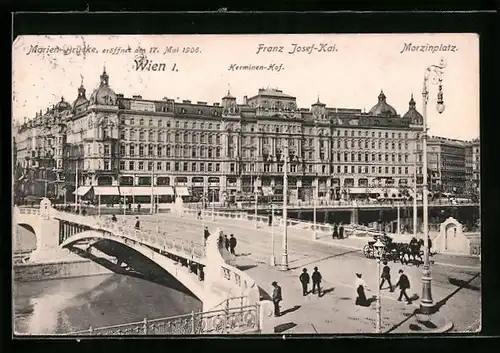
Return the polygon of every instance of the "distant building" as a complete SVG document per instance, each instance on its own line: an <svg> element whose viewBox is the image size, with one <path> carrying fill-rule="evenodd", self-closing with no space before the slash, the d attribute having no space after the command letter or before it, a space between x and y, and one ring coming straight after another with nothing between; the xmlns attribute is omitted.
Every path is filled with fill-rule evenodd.
<svg viewBox="0 0 500 353"><path fill-rule="evenodd" d="M466 142L442 137L429 137L428 142L428 166L431 176L429 182L430 190L435 191L464 193L466 189L467 172L466 167Z"/></svg>
<svg viewBox="0 0 500 353"><path fill-rule="evenodd" d="M474 140L466 142L465 149L466 163L466 167L467 183L466 187L469 192L476 193L479 195L480 191L480 139L474 139Z"/></svg>
<svg viewBox="0 0 500 353"><path fill-rule="evenodd" d="M408 111L401 117L388 102L384 93L380 92L377 103L367 112L357 109L328 107L318 99L309 109L297 107L296 98L277 89L260 89L256 95L249 98L245 96L241 105L229 92L217 103L183 101L178 103L172 99L148 100L138 95L128 98L114 92L109 83L109 76L104 69L99 85L87 99L83 82L72 105L62 100L17 128L17 156L30 177L30 183L38 185L35 193L43 193L43 181L49 179L56 195L63 197L66 188L68 201L74 193L78 163L78 195L93 198L100 194L107 202L127 195L127 202L149 202L152 192L162 202L171 201L175 195L199 197L204 194L217 201L226 197L257 194L279 198L283 192L283 173L285 153L288 146L288 182L291 198L309 199L313 196L329 199L370 195L397 197L401 190L412 184L415 167L421 181L422 166L421 143L417 139L422 129L423 119L411 97ZM464 178L454 176L452 184Z"/></svg>

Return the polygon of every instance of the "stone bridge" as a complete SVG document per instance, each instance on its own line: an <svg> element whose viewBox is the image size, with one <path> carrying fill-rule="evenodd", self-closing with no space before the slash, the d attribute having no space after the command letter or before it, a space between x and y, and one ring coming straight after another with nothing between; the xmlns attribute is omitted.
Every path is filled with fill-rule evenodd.
<svg viewBox="0 0 500 353"><path fill-rule="evenodd" d="M20 225L33 230L37 239L37 247L29 261L53 261L68 255L69 251L103 264L104 258L98 256L102 251L98 244L108 243L129 250L135 257L134 262L128 263L127 258L121 258L115 254L106 253L107 257L116 257L115 261L108 260L108 268L122 273L122 269L134 270L134 264L145 258L160 267L182 284L188 290L202 301L204 311L219 309L231 302L242 307L257 307L256 325L253 329L263 333L267 327L263 320L269 316L271 303L260 298L260 291L254 280L245 273L234 266L234 258L218 242L219 229L209 237L206 245L202 245L202 233L200 229L200 243L190 242L163 232L154 233L134 229L131 225L106 220L96 217L80 215L58 211L51 206L49 200L43 199L39 209L22 208L14 207L14 225ZM231 298L240 298L237 302Z"/></svg>

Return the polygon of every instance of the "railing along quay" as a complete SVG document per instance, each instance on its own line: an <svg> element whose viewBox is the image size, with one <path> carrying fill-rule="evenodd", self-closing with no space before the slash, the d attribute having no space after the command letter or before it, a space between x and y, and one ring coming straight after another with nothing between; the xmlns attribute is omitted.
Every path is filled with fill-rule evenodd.
<svg viewBox="0 0 500 353"><path fill-rule="evenodd" d="M228 306L224 309L201 312L151 320L145 319L142 321L105 327L95 328L91 327L87 330L83 331L71 332L64 335L73 336L93 336L138 335L190 335L219 334L258 333L259 329L259 304L236 307L232 308Z"/></svg>

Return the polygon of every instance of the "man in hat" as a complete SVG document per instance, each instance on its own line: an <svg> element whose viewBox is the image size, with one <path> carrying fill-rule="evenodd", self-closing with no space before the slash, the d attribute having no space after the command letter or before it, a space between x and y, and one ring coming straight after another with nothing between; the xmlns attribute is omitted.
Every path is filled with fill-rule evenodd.
<svg viewBox="0 0 500 353"><path fill-rule="evenodd" d="M318 293L318 297L322 296L321 295L321 289L320 285L322 278L322 277L319 271L318 272L318 267L314 267L314 271L312 275L312 284L313 282L312 289L312 294L315 294L315 289L317 288Z"/></svg>
<svg viewBox="0 0 500 353"><path fill-rule="evenodd" d="M411 304L411 301L406 292L406 290L410 288L410 283L408 278L404 273L404 272L401 268L399 271L400 277L398 281L395 286L400 288L400 294L397 300L400 301L404 295L407 304Z"/></svg>
<svg viewBox="0 0 500 353"><path fill-rule="evenodd" d="M206 228L205 226L204 231L204 238L205 246L207 241L207 240L210 235L210 233L207 226Z"/></svg>
<svg viewBox="0 0 500 353"><path fill-rule="evenodd" d="M389 283L390 292L393 292L394 290L391 281L390 268L388 265L387 261L384 261L383 264L384 266L382 270L381 278L382 280L380 284L379 288L382 289L384 283L387 281L388 285Z"/></svg>
<svg viewBox="0 0 500 353"><path fill-rule="evenodd" d="M140 229L140 224L139 217L136 216L135 229L138 230Z"/></svg>
<svg viewBox="0 0 500 353"><path fill-rule="evenodd" d="M274 306L274 313L275 317L279 317L280 315L280 309L279 304L281 300L282 302L282 293L281 288L276 281L272 281L273 290L272 299Z"/></svg>
<svg viewBox="0 0 500 353"><path fill-rule="evenodd" d="M310 277L308 273L306 268L304 268L302 273L300 274L299 279L302 285L303 296L306 296L308 292L308 288L307 288L310 281Z"/></svg>

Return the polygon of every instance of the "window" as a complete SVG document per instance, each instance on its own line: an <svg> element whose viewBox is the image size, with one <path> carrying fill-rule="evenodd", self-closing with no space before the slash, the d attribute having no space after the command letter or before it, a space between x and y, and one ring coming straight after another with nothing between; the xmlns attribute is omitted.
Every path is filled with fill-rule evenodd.
<svg viewBox="0 0 500 353"><path fill-rule="evenodd" d="M385 147L384 147L387 151L388 147L388 142L385 142Z"/></svg>
<svg viewBox="0 0 500 353"><path fill-rule="evenodd" d="M125 130L121 130L120 133L120 137L122 140L125 139Z"/></svg>
<svg viewBox="0 0 500 353"><path fill-rule="evenodd" d="M144 170L144 162L140 161L139 164L139 170Z"/></svg>
<svg viewBox="0 0 500 353"><path fill-rule="evenodd" d="M394 139L395 136L394 131L391 135L391 139L392 137Z"/></svg>
<svg viewBox="0 0 500 353"><path fill-rule="evenodd" d="M398 167L398 174L401 175L402 173L402 167Z"/></svg>
<svg viewBox="0 0 500 353"><path fill-rule="evenodd" d="M149 145L148 148L148 156L153 156L154 152L154 150L153 145Z"/></svg>
<svg viewBox="0 0 500 353"><path fill-rule="evenodd" d="M175 124L175 128L177 128L177 130L180 126L179 121L176 121Z"/></svg>
<svg viewBox="0 0 500 353"><path fill-rule="evenodd" d="M141 145L139 147L139 156L143 156L144 154L144 147L145 146Z"/></svg>
<svg viewBox="0 0 500 353"><path fill-rule="evenodd" d="M270 172L270 164L264 164L264 172Z"/></svg>
<svg viewBox="0 0 500 353"><path fill-rule="evenodd" d="M385 172L387 175L389 171L389 167L386 166L385 168Z"/></svg>
<svg viewBox="0 0 500 353"><path fill-rule="evenodd" d="M120 170L125 170L125 161L120 161Z"/></svg>
<svg viewBox="0 0 500 353"><path fill-rule="evenodd" d="M405 167L404 169L404 173L407 174L408 174L408 167Z"/></svg>
<svg viewBox="0 0 500 353"><path fill-rule="evenodd" d="M396 172L395 167L390 168L393 170L391 170L393 175L394 173L395 175L395 170Z"/></svg>
<svg viewBox="0 0 500 353"><path fill-rule="evenodd" d="M129 147L129 152L130 156L134 156L135 152L135 147L132 143Z"/></svg>
<svg viewBox="0 0 500 353"><path fill-rule="evenodd" d="M132 118L130 120L130 125L135 125L135 120L136 119Z"/></svg>
<svg viewBox="0 0 500 353"><path fill-rule="evenodd" d="M368 148L368 142L369 141L365 140L364 145L365 148Z"/></svg>
<svg viewBox="0 0 500 353"><path fill-rule="evenodd" d="M153 167L153 162L149 162L148 161L147 166L148 171L152 171Z"/></svg>
<svg viewBox="0 0 500 353"><path fill-rule="evenodd" d="M385 133L385 138L388 138L388 132Z"/></svg>
<svg viewBox="0 0 500 353"><path fill-rule="evenodd" d="M386 162L389 161L389 155L387 154L385 154L385 160Z"/></svg>
<svg viewBox="0 0 500 353"><path fill-rule="evenodd" d="M402 159L401 154L398 154L398 162L401 162Z"/></svg>
<svg viewBox="0 0 500 353"><path fill-rule="evenodd" d="M392 149L393 151L395 148L395 144L393 141L391 145Z"/></svg>
<svg viewBox="0 0 500 353"><path fill-rule="evenodd" d="M348 166L344 166L344 173L348 173Z"/></svg>
<svg viewBox="0 0 500 353"><path fill-rule="evenodd" d="M157 154L160 158L162 156L163 150L163 146L159 145L157 147Z"/></svg>
<svg viewBox="0 0 500 353"><path fill-rule="evenodd" d="M139 124L141 126L145 125L144 124L144 119L140 119Z"/></svg>
<svg viewBox="0 0 500 353"><path fill-rule="evenodd" d="M204 163L200 163L200 172L204 172L205 168L205 164Z"/></svg>
<svg viewBox="0 0 500 353"><path fill-rule="evenodd" d="M104 170L110 170L110 162L106 160L105 162L104 160Z"/></svg>
<svg viewBox="0 0 500 353"><path fill-rule="evenodd" d="M217 147L216 152L216 158L222 157L221 156L221 151L220 147Z"/></svg>
<svg viewBox="0 0 500 353"><path fill-rule="evenodd" d="M152 131L150 133L149 131L148 140L149 141L151 142L154 141L154 134Z"/></svg>
<svg viewBox="0 0 500 353"><path fill-rule="evenodd" d="M179 162L175 162L174 166L174 170L177 171L179 171Z"/></svg>
<svg viewBox="0 0 500 353"><path fill-rule="evenodd" d="M215 171L218 172L220 171L220 163L216 163L215 166Z"/></svg>
<svg viewBox="0 0 500 353"><path fill-rule="evenodd" d="M395 156L393 153L391 160L393 162L395 162Z"/></svg>
<svg viewBox="0 0 500 353"><path fill-rule="evenodd" d="M189 163L185 162L183 164L183 171L188 171L188 164Z"/></svg>
<svg viewBox="0 0 500 353"><path fill-rule="evenodd" d="M213 154L212 149L210 146L208 149L208 158L213 158ZM210 169L209 171L211 171Z"/></svg>
<svg viewBox="0 0 500 353"><path fill-rule="evenodd" d="M188 129L188 122L184 122L183 127L184 125L184 129Z"/></svg>
<svg viewBox="0 0 500 353"><path fill-rule="evenodd" d="M337 166L337 173L341 173L341 166Z"/></svg>
<svg viewBox="0 0 500 353"><path fill-rule="evenodd" d="M231 163L230 166L230 172L235 172L235 163Z"/></svg>
<svg viewBox="0 0 500 353"><path fill-rule="evenodd" d="M120 146L120 155L123 156L124 156L126 152L125 146L126 145L122 144Z"/></svg>
<svg viewBox="0 0 500 353"><path fill-rule="evenodd" d="M221 142L221 136L218 134L217 133L216 140L216 144L220 144Z"/></svg>
<svg viewBox="0 0 500 353"><path fill-rule="evenodd" d="M372 141L371 147L373 148L371 149L375 149L375 141Z"/></svg>
<svg viewBox="0 0 500 353"><path fill-rule="evenodd" d="M158 142L163 142L163 134L162 132L158 132L157 139Z"/></svg>
<svg viewBox="0 0 500 353"><path fill-rule="evenodd" d="M196 170L196 166L197 164L196 163L192 163L191 166L191 171L195 172Z"/></svg>
<svg viewBox="0 0 500 353"><path fill-rule="evenodd" d="M378 168L378 173L381 174L382 172L382 168L380 165Z"/></svg>
<svg viewBox="0 0 500 353"><path fill-rule="evenodd" d="M151 118L149 121L149 126L153 126L153 121Z"/></svg>
<svg viewBox="0 0 500 353"><path fill-rule="evenodd" d="M145 139L144 131L140 131L139 134L139 141L144 141Z"/></svg>
<svg viewBox="0 0 500 353"><path fill-rule="evenodd" d="M135 138L135 132L136 131L132 130L130 132L130 140L135 140L136 136Z"/></svg>
<svg viewBox="0 0 500 353"><path fill-rule="evenodd" d="M162 120L158 120L158 127L162 127Z"/></svg>
<svg viewBox="0 0 500 353"><path fill-rule="evenodd" d="M376 170L375 166L372 166L371 168L371 172L374 173L375 173L375 168Z"/></svg>

